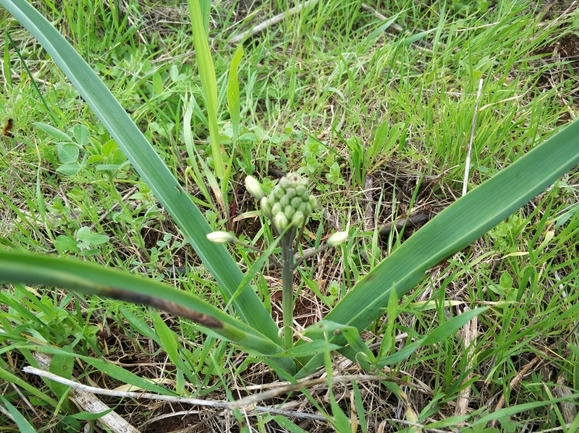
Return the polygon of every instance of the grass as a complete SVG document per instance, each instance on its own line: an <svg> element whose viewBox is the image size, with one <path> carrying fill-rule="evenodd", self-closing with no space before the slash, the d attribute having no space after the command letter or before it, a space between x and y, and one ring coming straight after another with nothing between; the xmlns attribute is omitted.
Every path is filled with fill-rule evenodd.
<svg viewBox="0 0 579 433"><path fill-rule="evenodd" d="M477 122L469 189L483 182L567 124L576 112L576 58L570 57L578 11L557 5L544 12L528 2L500 2L494 7L466 10L467 1L434 5L398 0L375 8L408 31L397 35L381 28L383 23L356 1L330 1L311 6L246 41L238 73L241 89L241 123L230 183L223 188L231 214L228 218L206 176L215 169L201 84L192 54L187 11L179 7L126 3L124 13L85 1L41 4L42 10L99 74L196 201L214 230L229 229L258 247L271 237L252 215L256 205L242 187L245 174L274 179L276 171L299 171L309 177L321 205L305 233L304 248L316 245L338 227L352 226L351 236L340 252L330 250L302 265L295 319L304 326L317 320L412 233L411 227L380 236L381 227L409 213L436 214L459 196L479 80L485 79ZM457 428L484 431L496 416L495 428L505 431L558 429L573 432L578 418L566 418L567 402L552 403L562 390L578 390L576 324L577 173L573 172L465 250L430 270L426 278L406 298L390 300L387 316L373 325L364 337L376 353L393 356L382 370L382 380L339 382L275 398L274 403L303 404L301 411L326 413L326 421L305 420L292 414L190 414L173 425L155 418L172 409L147 400L109 400L117 412L143 431L172 431L194 422L203 430L276 431L349 431L354 418L360 431L413 431L420 426L447 431ZM4 137L0 144L2 171L0 191L4 245L38 252L69 255L145 275L210 299L213 304L225 308L210 276L169 217L64 76L2 9L0 19L15 45L4 38L4 90L0 98L1 118L15 118L14 139ZM88 376L103 389L152 377L156 384L138 383L148 391L214 400L234 401L277 380L259 358L215 338L202 336L188 321L116 301L77 297L53 289L4 286L0 326L7 335L1 338L0 377L7 411L21 414L38 431L79 431L84 423L102 429L69 404L67 388L19 372L26 365L35 363L35 348L39 343L78 354L75 360L55 348L50 371L82 380ZM279 0L258 6L215 1L211 8L210 38L217 79L218 114L222 144L228 147L233 139L227 107L227 77L234 50L228 38L294 5ZM477 317L472 358L461 334L397 357L401 349L461 312L481 305L491 308ZM280 320L280 274L270 270L253 278L258 294ZM359 373L358 365L326 357L326 372L331 376ZM248 269L256 258L249 252L233 247L236 259ZM186 111L190 110L194 152L186 148ZM3 410L4 431L16 430L15 424Z"/></svg>

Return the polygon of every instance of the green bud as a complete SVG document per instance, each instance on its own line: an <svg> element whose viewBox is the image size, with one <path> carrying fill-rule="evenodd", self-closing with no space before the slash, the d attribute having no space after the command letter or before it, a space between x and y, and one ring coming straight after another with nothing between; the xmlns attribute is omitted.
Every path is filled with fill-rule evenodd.
<svg viewBox="0 0 579 433"><path fill-rule="evenodd" d="M315 204L315 199L310 195L308 187L308 180L296 173L292 173L282 177L266 200L262 200L262 208L266 216L272 219L274 226L278 232L282 232L289 224L302 226L312 211Z"/></svg>
<svg viewBox="0 0 579 433"><path fill-rule="evenodd" d="M277 203L274 203L271 209L271 212L274 217L278 214L282 212L282 207L280 203L279 202L275 202Z"/></svg>
<svg viewBox="0 0 579 433"><path fill-rule="evenodd" d="M245 179L245 186L247 190L255 199L260 200L264 195L263 191L260 184L257 180L257 179L252 176L247 176Z"/></svg>
<svg viewBox="0 0 579 433"><path fill-rule="evenodd" d="M288 219L292 218L293 214L295 213L295 209L293 206L289 205L284 208L284 213Z"/></svg>
<svg viewBox="0 0 579 433"><path fill-rule="evenodd" d="M299 208L299 207L303 202L303 200L299 197L295 197L291 199L291 204L295 209Z"/></svg>
<svg viewBox="0 0 579 433"><path fill-rule="evenodd" d="M235 241L235 237L231 234L227 232L221 231L216 231L214 232L208 233L206 236L208 240L214 243L226 243Z"/></svg>
<svg viewBox="0 0 579 433"><path fill-rule="evenodd" d="M279 232L281 232L286 228L288 224L288 220L284 213L280 212L276 214L275 213L273 219L273 223L276 228Z"/></svg>
<svg viewBox="0 0 579 433"><path fill-rule="evenodd" d="M272 216L272 208L270 203L267 197L265 197L265 196L261 198L260 203L262 211L267 218L271 218Z"/></svg>
<svg viewBox="0 0 579 433"><path fill-rule="evenodd" d="M303 224L305 220L305 216L302 212L298 211L294 213L293 216L291 220L292 224L293 224L299 227Z"/></svg>

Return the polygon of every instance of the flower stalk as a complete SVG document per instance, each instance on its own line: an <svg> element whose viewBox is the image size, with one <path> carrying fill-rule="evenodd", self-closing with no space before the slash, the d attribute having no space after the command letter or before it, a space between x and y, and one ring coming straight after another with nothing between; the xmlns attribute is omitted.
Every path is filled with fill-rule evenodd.
<svg viewBox="0 0 579 433"><path fill-rule="evenodd" d="M279 181L272 191L269 196L265 196L259 183L254 177L248 176L245 181L246 190L260 203L262 214L270 221L276 235L280 237L282 278L282 298L283 326L282 330L284 346L288 349L293 348L293 310L294 306L293 289L293 274L296 268L306 257L296 259L294 241L300 238L308 218L316 205L316 200L309 192L307 179L303 178L297 174L288 174ZM238 241L230 232L214 232L207 235L208 239L213 242L222 243L233 242L259 252L263 251ZM338 246L346 240L348 236L347 232L337 232L330 236L326 242L312 254L320 252L328 248ZM279 266L279 262L274 263Z"/></svg>
<svg viewBox="0 0 579 433"><path fill-rule="evenodd" d="M293 273L295 269L294 264L294 252L293 243L296 232L296 227L291 227L286 233L282 234L281 244L282 256L282 302L283 324L283 336L285 347L289 349L293 346Z"/></svg>
<svg viewBox="0 0 579 433"><path fill-rule="evenodd" d="M270 220L277 235L281 237L280 242L282 253L282 285L283 339L285 347L289 350L293 345L293 273L295 269L294 256L294 241L298 232L302 230L309 216L316 205L316 200L309 192L307 179L303 178L298 174L293 173L281 178L269 195L260 197L259 193L261 189L253 178L246 179L246 186L251 188L250 193L259 200L263 214Z"/></svg>

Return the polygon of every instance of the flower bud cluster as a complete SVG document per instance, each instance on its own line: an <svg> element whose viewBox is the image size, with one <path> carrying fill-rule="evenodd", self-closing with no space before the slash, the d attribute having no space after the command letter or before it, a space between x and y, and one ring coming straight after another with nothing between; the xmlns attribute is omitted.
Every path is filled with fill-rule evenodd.
<svg viewBox="0 0 579 433"><path fill-rule="evenodd" d="M264 215L270 219L279 233L285 230L288 226L293 225L298 227L304 224L306 220L316 206L316 200L309 192L307 179L303 178L299 174L291 173L283 177L274 188L269 196L262 197L260 203Z"/></svg>

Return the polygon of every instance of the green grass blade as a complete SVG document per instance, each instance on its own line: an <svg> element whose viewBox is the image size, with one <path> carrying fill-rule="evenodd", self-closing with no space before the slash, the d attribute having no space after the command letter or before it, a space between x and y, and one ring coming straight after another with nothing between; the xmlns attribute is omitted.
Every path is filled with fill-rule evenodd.
<svg viewBox="0 0 579 433"><path fill-rule="evenodd" d="M396 289L399 297L403 296L423 278L427 270L468 245L544 190L563 174L579 163L579 122L574 122L560 132L532 150L527 154L483 184L463 197L443 211L412 236L357 284L336 306L327 316L325 320L352 326L362 331L383 313L392 289ZM321 365L322 359L318 357L310 362L297 376L305 374Z"/></svg>
<svg viewBox="0 0 579 433"><path fill-rule="evenodd" d="M16 386L21 388L35 397L43 404L49 405L55 407L59 403L36 387L30 384L24 380L20 377L16 376L10 372L0 367L0 380L6 383L11 383Z"/></svg>
<svg viewBox="0 0 579 433"><path fill-rule="evenodd" d="M32 426L18 410L7 400L2 396L0 396L0 401L6 408L14 420L18 427L21 433L36 433L36 430Z"/></svg>
<svg viewBox="0 0 579 433"><path fill-rule="evenodd" d="M241 104L240 106L240 95L238 73L239 64L243 56L243 45L238 45L237 49L236 49L232 59L229 71L229 77L227 91L227 98L233 133L233 142L235 147L239 133L240 117Z"/></svg>
<svg viewBox="0 0 579 433"><path fill-rule="evenodd" d="M208 241L205 236L211 229L199 210L165 165L137 127L108 89L67 41L56 31L52 25L24 0L0 0L0 4L6 8L20 23L32 33L70 80L113 137L137 171L177 224L218 283L226 301L233 295L243 278L241 271L223 245L215 244ZM242 320L261 332L273 341L279 341L277 328L273 320L253 290L247 285L233 303Z"/></svg>
<svg viewBox="0 0 579 433"><path fill-rule="evenodd" d="M214 66L209 47L206 28L204 21L204 16L209 16L207 5L204 6L207 13L203 14L202 7L199 0L188 0L196 57L205 98L210 136L210 141L216 174L218 178L223 179L225 174L222 151L219 141L219 136L217 120L217 111L218 107L217 96L217 89Z"/></svg>

